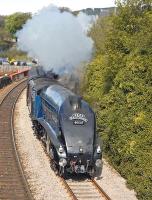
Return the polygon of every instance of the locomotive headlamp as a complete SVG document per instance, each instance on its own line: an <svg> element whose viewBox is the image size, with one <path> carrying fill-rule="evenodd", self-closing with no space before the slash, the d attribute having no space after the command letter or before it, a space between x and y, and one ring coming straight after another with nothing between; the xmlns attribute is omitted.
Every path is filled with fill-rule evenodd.
<svg viewBox="0 0 152 200"><path fill-rule="evenodd" d="M101 153L101 147L99 145L97 148L97 152L98 154Z"/></svg>
<svg viewBox="0 0 152 200"><path fill-rule="evenodd" d="M81 153L83 153L83 148L81 146L79 149L80 154Z"/></svg>
<svg viewBox="0 0 152 200"><path fill-rule="evenodd" d="M59 149L59 153L63 153L64 151L63 147L60 145Z"/></svg>
<svg viewBox="0 0 152 200"><path fill-rule="evenodd" d="M66 159L62 158L59 160L59 165L63 167L67 165L67 163Z"/></svg>

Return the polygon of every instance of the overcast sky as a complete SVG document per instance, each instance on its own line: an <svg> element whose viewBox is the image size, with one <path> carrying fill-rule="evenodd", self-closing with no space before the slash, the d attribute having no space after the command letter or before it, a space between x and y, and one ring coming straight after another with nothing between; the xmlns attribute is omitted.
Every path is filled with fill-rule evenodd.
<svg viewBox="0 0 152 200"><path fill-rule="evenodd" d="M116 0L0 0L0 15L6 15L11 14L15 12L32 12L32 13L36 12L45 6L47 6L52 3L58 6L67 7L71 8L73 10L78 10L84 8L97 8L95 7L99 8L110 7L114 6L114 1Z"/></svg>

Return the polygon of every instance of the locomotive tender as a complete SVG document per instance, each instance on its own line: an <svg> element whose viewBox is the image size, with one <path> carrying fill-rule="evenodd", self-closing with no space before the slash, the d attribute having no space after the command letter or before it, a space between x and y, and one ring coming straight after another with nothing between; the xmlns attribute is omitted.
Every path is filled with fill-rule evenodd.
<svg viewBox="0 0 152 200"><path fill-rule="evenodd" d="M37 136L43 141L46 147L46 150L51 159L51 165L54 171L59 175L63 176L67 173L87 173L98 178L101 174L102 168L102 163L101 159L102 155L101 144L100 140L96 132L96 125L95 114L86 102L69 90L64 87L56 80L57 76L53 76L48 78L46 74L38 68L30 71L29 76L27 92L27 103L33 123L33 127Z"/></svg>

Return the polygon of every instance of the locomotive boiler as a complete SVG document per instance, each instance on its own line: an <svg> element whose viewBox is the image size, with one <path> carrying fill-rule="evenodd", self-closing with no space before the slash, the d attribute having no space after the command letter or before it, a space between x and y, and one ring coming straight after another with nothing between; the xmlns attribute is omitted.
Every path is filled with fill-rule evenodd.
<svg viewBox="0 0 152 200"><path fill-rule="evenodd" d="M59 83L54 75L51 78L42 72L42 73L36 69L38 71L36 76L30 75L28 83L27 92L27 103L33 123L33 127L38 138L42 140L46 146L46 150L51 159L51 165L54 171L59 175L64 176L68 173L87 173L93 176L99 177L101 175L102 167L102 154L101 143L97 133L96 132L96 121L95 114L89 105L80 97L61 85ZM31 75L33 72L30 72Z"/></svg>

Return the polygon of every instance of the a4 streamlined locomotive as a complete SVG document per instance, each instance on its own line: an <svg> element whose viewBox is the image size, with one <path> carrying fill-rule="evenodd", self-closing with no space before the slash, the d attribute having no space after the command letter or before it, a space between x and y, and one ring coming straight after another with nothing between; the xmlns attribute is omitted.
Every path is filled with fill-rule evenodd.
<svg viewBox="0 0 152 200"><path fill-rule="evenodd" d="M75 94L69 90L59 84L59 82L55 79L56 77L49 78L43 73L36 69L37 73L33 77L33 71L30 72L30 76L28 81L27 94L27 103L33 123L33 127L37 136L43 141L46 147L47 152L51 159L51 165L55 172L62 176L63 176L67 173L87 173L98 178L101 174L102 168L102 162L101 158L102 156L101 143L99 138L96 132L96 125L95 114L86 102L80 97Z"/></svg>

